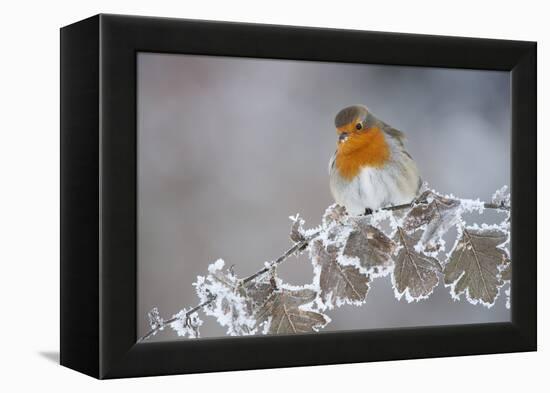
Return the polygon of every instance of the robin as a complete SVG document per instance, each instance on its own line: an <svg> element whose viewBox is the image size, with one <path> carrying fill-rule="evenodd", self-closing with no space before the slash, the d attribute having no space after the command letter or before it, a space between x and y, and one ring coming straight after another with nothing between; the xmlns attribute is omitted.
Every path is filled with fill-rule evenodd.
<svg viewBox="0 0 550 393"><path fill-rule="evenodd" d="M364 105L355 105L342 109L335 118L335 125L338 136L337 148L329 163L330 186L335 202L345 207L349 214L355 215L366 214L384 207L409 203L418 195L422 183L415 162L404 146L405 137L404 133L388 125L376 117Z"/></svg>

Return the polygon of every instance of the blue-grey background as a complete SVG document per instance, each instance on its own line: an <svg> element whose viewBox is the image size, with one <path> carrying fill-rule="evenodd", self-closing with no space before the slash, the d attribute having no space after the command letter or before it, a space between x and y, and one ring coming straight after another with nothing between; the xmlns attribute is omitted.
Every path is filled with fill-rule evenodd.
<svg viewBox="0 0 550 393"><path fill-rule="evenodd" d="M407 134L409 151L417 162L423 178L439 191L465 197L489 200L492 193L510 180L510 75L506 72L427 68L140 53L138 59L138 313L138 336L148 331L146 313L155 305L165 317L197 302L192 283L197 275L205 273L209 263L221 257L242 276L252 273L288 248L289 215L300 213L312 227L317 225L325 208L333 202L328 185L327 163L337 143L332 119L341 108L356 103L365 104L380 118ZM346 306L328 313L332 319L326 330L341 330L507 321L511 316L502 293L492 309L452 300L442 283L428 300L412 304L394 299L390 279L375 279L364 307ZM278 273L287 281L296 285L311 282L312 268L306 257L284 262ZM206 321L201 331L203 337L224 336L224 331L212 318L201 315ZM170 340L176 337L170 330L153 338ZM497 219L490 213L487 222Z"/></svg>

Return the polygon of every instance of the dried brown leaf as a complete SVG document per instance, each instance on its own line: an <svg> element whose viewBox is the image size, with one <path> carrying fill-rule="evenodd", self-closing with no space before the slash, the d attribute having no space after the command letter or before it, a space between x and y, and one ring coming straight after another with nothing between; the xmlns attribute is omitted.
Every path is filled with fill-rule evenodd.
<svg viewBox="0 0 550 393"><path fill-rule="evenodd" d="M333 244L326 246L321 239L315 239L310 246L311 259L314 265L319 271L320 298L325 306L329 308L347 303L358 304L365 301L369 288L370 277L361 271L358 267L351 265L342 265L338 261L339 248Z"/></svg>
<svg viewBox="0 0 550 393"><path fill-rule="evenodd" d="M297 217L293 220L290 233L290 238L293 242L298 243L302 242L302 241L306 240L306 238L304 234L303 226L304 222L301 218Z"/></svg>
<svg viewBox="0 0 550 393"><path fill-rule="evenodd" d="M474 304L481 302L488 306L493 305L499 290L503 283L499 273L499 266L509 262L509 259L505 251L498 247L507 240L507 233L497 229L482 229L466 228L451 254L449 260L444 270L445 285L451 285L451 294L456 298L462 293L466 293L467 300Z"/></svg>
<svg viewBox="0 0 550 393"><path fill-rule="evenodd" d="M375 274L389 267L393 264L392 255L395 250L396 244L380 230L370 225L367 217L359 217L354 220L356 230L350 233L343 251L343 255L350 257L357 257L361 266L370 272Z"/></svg>
<svg viewBox="0 0 550 393"><path fill-rule="evenodd" d="M396 240L402 246L397 255L393 274L393 278L395 289L400 298L406 291L408 301L417 300L428 297L439 282L438 272L442 270L441 266L437 259L428 256L416 250L415 247L419 240L421 233L417 232L410 236L403 229L399 227L396 234Z"/></svg>
<svg viewBox="0 0 550 393"><path fill-rule="evenodd" d="M304 333L316 331L324 326L329 322L329 318L325 315L317 312L305 309L303 306L314 301L317 295L315 291L307 289L279 289L272 294L256 314L256 319L258 326L263 323L269 324L266 330L266 334L289 334Z"/></svg>
<svg viewBox="0 0 550 393"><path fill-rule="evenodd" d="M272 274L267 275L262 279L253 280L243 284L240 293L246 301L250 315L251 314L255 313L258 309L264 305L267 300L277 289L277 285L275 282L275 276L273 271Z"/></svg>
<svg viewBox="0 0 550 393"><path fill-rule="evenodd" d="M333 223L338 223L343 221L347 216L346 208L340 205L334 204L327 208L323 216L323 223L326 227Z"/></svg>
<svg viewBox="0 0 550 393"><path fill-rule="evenodd" d="M199 277L195 285L201 302L211 301L203 308L206 314L217 318L219 323L227 328L227 333L231 335L245 335L254 333L255 322L253 317L256 312L276 289L273 276L268 273L259 279L246 282L238 278L235 274L232 267L225 269L223 261L219 261L209 266L209 274L205 277Z"/></svg>
<svg viewBox="0 0 550 393"><path fill-rule="evenodd" d="M225 270L223 261L219 261L209 266L209 274L205 277L198 277L195 286L201 302L210 301L203 309L206 314L215 317L221 325L227 327L227 334L232 335L243 335L250 334L254 324L249 321L251 305L247 301L245 297L240 293L239 281L231 268Z"/></svg>
<svg viewBox="0 0 550 393"><path fill-rule="evenodd" d="M404 220L403 227L406 231L413 231L424 225L426 225L422 238L422 242L428 245L444 235L457 221L460 215L461 209L461 205L460 201L446 198L427 190L418 200L423 200L432 199L430 203L426 204L418 204L409 211Z"/></svg>

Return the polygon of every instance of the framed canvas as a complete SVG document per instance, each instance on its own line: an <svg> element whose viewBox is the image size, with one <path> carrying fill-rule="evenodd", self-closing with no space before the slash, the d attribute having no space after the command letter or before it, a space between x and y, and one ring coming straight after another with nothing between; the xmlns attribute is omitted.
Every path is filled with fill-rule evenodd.
<svg viewBox="0 0 550 393"><path fill-rule="evenodd" d="M61 364L97 378L108 378L529 351L536 351L536 43L528 42L339 30L110 15L98 15L61 29Z"/></svg>

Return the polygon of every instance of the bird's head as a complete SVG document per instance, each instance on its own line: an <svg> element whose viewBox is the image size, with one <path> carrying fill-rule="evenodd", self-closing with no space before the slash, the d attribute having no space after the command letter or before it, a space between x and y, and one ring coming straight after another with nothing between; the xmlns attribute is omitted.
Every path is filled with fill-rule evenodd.
<svg viewBox="0 0 550 393"><path fill-rule="evenodd" d="M349 140L353 140L357 137L365 134L368 130L370 124L367 124L367 120L369 116L369 111L364 105L353 105L340 110L335 119L335 125L338 136L338 143L341 144Z"/></svg>
<svg viewBox="0 0 550 393"><path fill-rule="evenodd" d="M335 126L338 137L336 163L342 175L347 178L354 177L363 166L381 167L388 161L390 154L389 146L382 130L380 121L363 105L354 105L342 109L337 115L335 119Z"/></svg>

